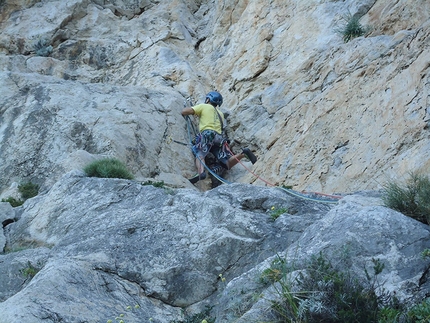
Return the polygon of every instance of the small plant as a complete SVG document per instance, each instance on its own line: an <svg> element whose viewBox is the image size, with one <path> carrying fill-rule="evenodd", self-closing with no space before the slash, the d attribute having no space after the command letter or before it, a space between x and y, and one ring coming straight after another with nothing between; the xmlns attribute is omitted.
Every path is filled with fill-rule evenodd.
<svg viewBox="0 0 430 323"><path fill-rule="evenodd" d="M424 259L428 257L430 257L430 249L427 248L423 250L421 254L421 257Z"/></svg>
<svg viewBox="0 0 430 323"><path fill-rule="evenodd" d="M277 282L284 278L287 273L290 272L290 268L287 268L286 263L287 262L278 255L275 260L272 261L270 267L264 270L263 271L260 277L260 282L264 284Z"/></svg>
<svg viewBox="0 0 430 323"><path fill-rule="evenodd" d="M290 185L282 185L282 188L287 189L291 189L294 187Z"/></svg>
<svg viewBox="0 0 430 323"><path fill-rule="evenodd" d="M359 21L361 17L359 17L350 13L347 14L343 16L342 15L342 20L346 23L341 27L336 29L335 31L341 35L345 43L346 43L353 39L364 35L367 31L367 30Z"/></svg>
<svg viewBox="0 0 430 323"><path fill-rule="evenodd" d="M402 311L400 308L387 307L383 307L379 310L378 315L378 323L393 323L400 322L400 318L403 316Z"/></svg>
<svg viewBox="0 0 430 323"><path fill-rule="evenodd" d="M39 185L35 184L31 182L25 182L27 183L20 184L18 187L18 191L20 192L23 199L26 200L30 198L35 197L39 192Z"/></svg>
<svg viewBox="0 0 430 323"><path fill-rule="evenodd" d="M210 316L210 312L213 308L207 306L205 310L200 313L199 313L192 315L185 315L185 319L180 321L172 321L169 323L214 323L215 319Z"/></svg>
<svg viewBox="0 0 430 323"><path fill-rule="evenodd" d="M372 259L374 272L371 276L365 268L367 281L360 281L346 266L340 271L340 267L336 267L320 253L317 257L313 257L306 271L307 275L301 276L300 285L304 290L311 291L300 305L303 310L304 317L309 321L314 322L320 320L326 322L377 322L378 309L380 305L384 305L385 299L390 299L385 294L384 297L377 297L376 290L380 287L376 278L382 271L384 266L378 259Z"/></svg>
<svg viewBox="0 0 430 323"><path fill-rule="evenodd" d="M149 180L144 182L143 182L140 184L145 186L147 185L151 185L155 187L162 188L163 188L165 184L164 181L156 182L155 182Z"/></svg>
<svg viewBox="0 0 430 323"><path fill-rule="evenodd" d="M401 184L394 182L390 182L384 186L382 199L385 206L400 212L421 222L426 224L430 224L430 181L429 177L415 173L410 173L408 178L405 184Z"/></svg>
<svg viewBox="0 0 430 323"><path fill-rule="evenodd" d="M218 275L218 276L221 281L221 282L225 283L226 279L225 276L224 278L222 273Z"/></svg>
<svg viewBox="0 0 430 323"><path fill-rule="evenodd" d="M105 159L98 160L88 165L84 169L85 173L90 177L110 178L133 179L133 175L130 173L122 162L116 159L112 158L103 158Z"/></svg>
<svg viewBox="0 0 430 323"><path fill-rule="evenodd" d="M281 215L288 212L289 211L285 208L281 208L277 209L273 206L272 205L270 216L273 221L277 221L275 220Z"/></svg>
<svg viewBox="0 0 430 323"><path fill-rule="evenodd" d="M11 203L9 204L13 207L17 207L20 206L25 202L22 200L18 200L12 197L7 197L9 198L3 199L0 201L5 202Z"/></svg>
<svg viewBox="0 0 430 323"><path fill-rule="evenodd" d="M134 305L136 306L127 306L126 309L125 313L121 313L114 318L116 319L110 319L105 322L110 323L116 322L119 323L125 323L129 313L134 311L140 309L140 306L138 305ZM152 321L152 317L148 320Z"/></svg>
<svg viewBox="0 0 430 323"><path fill-rule="evenodd" d="M12 197L8 197L7 199L2 199L2 202L6 202L10 203L12 207L16 207L20 206L28 199L33 197L37 195L39 191L39 186L36 184L31 183L33 182L28 182L21 184L18 186L18 190L22 198L23 199L16 199Z"/></svg>
<svg viewBox="0 0 430 323"><path fill-rule="evenodd" d="M34 266L28 261L27 267L21 270L22 275L26 278L32 279L39 271L40 269Z"/></svg>
<svg viewBox="0 0 430 323"><path fill-rule="evenodd" d="M421 302L421 303L414 306L407 312L407 317L409 322L420 323L426 323L430 322L430 298L426 298L426 299Z"/></svg>
<svg viewBox="0 0 430 323"><path fill-rule="evenodd" d="M34 45L34 51L37 56L48 57L53 52L53 48L48 39L39 39Z"/></svg>

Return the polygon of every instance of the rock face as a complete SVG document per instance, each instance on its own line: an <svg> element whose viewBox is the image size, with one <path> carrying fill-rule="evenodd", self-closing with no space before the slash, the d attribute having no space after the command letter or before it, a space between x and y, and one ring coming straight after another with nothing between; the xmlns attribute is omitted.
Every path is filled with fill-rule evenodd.
<svg viewBox="0 0 430 323"><path fill-rule="evenodd" d="M428 292L427 272L428 262L419 256L430 242L430 232L428 226L381 206L379 198L356 195L343 198L338 205L310 201L288 194L279 188L265 188L243 184L224 185L205 193L190 189L159 188L127 180L89 178L76 171L67 174L47 193L26 201L23 206L2 213L2 217L10 222L5 228L7 253L0 256L0 310L3 320L9 322L103 322L116 317L130 306L139 305L139 310L126 311L129 320L167 322L183 320L183 309L190 313L203 312L206 306L214 307L212 316L220 322L260 322L266 312L267 299L255 298L251 295L266 294L267 285L257 284L260 276L276 255L297 263L321 251L333 258L346 247L354 257L352 269L360 277L373 258L381 259L385 266L381 279L387 290L394 291L401 300L422 296ZM288 210L275 221L270 216L271 208ZM239 302L243 305L238 313Z"/></svg>
<svg viewBox="0 0 430 323"><path fill-rule="evenodd" d="M3 94L0 104L1 121L0 132L0 188L2 192L15 182L30 180L48 189L66 172L82 166L73 159L77 151L118 157L128 165L138 177L155 177L163 173L171 173L187 177L195 172L190 150L170 139L187 143L188 137L184 121L179 114L185 98L191 96L200 103L208 90L218 89L224 96L224 109L230 113L229 133L233 150L248 146L256 151L259 161L252 170L270 183L292 185L298 189L328 192L344 192L378 188L389 179L413 171L429 172L429 16L430 4L425 1L418 2L378 0L348 1L272 1L269 6L265 1L188 1L178 0L161 3L154 1L74 1L6 1L1 4L0 85ZM362 16L360 23L369 30L366 35L344 43L338 32L345 24L344 18L348 14ZM228 174L230 180L249 183L260 180L239 167Z"/></svg>
<svg viewBox="0 0 430 323"><path fill-rule="evenodd" d="M213 299L219 290L219 275L234 277L251 268L277 251L281 251L298 238L303 230L329 210L329 206L303 202L278 189L259 189L238 184L204 194L191 190L177 190L157 188L132 181L88 178L77 172L66 175L45 195L34 198L26 202L20 215L8 216L9 220L17 221L6 226L7 249L14 252L2 256L2 302L0 308L4 318L11 321L29 320L29 313L19 304L31 304L35 295L44 294L39 300L40 308L34 312L39 319L50 313L70 322L84 319L88 321L103 321L131 304L139 304L143 310L139 318L153 318L165 323L180 318L180 309L207 299ZM294 214L275 224L266 212L273 206L287 208ZM24 272L30 265L39 271L29 285L24 284ZM36 248L34 253L19 250L26 247ZM47 303L54 299L59 300L47 309ZM69 286L71 280L75 282L73 287Z"/></svg>
<svg viewBox="0 0 430 323"><path fill-rule="evenodd" d="M429 227L382 206L378 193L347 195L338 204L317 202L273 186L290 185L299 190L331 192L377 191L390 178L400 178L409 171L429 173L430 167L430 31L430 1L349 0L341 1L244 0L230 1L72 0L68 1L8 0L0 2L0 198L15 197L20 182L30 181L41 186L40 194L16 208L0 201L0 322L108 322L124 313L126 321L171 323L184 320L184 314L202 313L208 305L217 323L266 321L271 299L253 297L273 294L273 287L257 283L262 273L278 255L296 263L322 252L333 258L346 247L353 256L351 268L358 277L377 258L385 265L382 275L383 287L403 300L420 300L429 293L429 263L419 255L430 243ZM208 181L193 186L185 179L196 171L189 145L189 128L180 114L186 100L203 101L206 92L216 89L222 93L229 123L228 131L233 151L249 146L259 158L255 166L246 161L228 172L226 179L237 183L206 191ZM122 160L135 176L135 180L86 178L82 170L88 163L106 156ZM366 34L345 43L337 31L344 26L348 13L366 27ZM166 182L165 189L144 185L147 179ZM270 216L272 207L287 211L274 221Z"/></svg>
<svg viewBox="0 0 430 323"><path fill-rule="evenodd" d="M312 255L317 255L321 252L338 261L347 253L353 258L351 265L358 278L364 275L364 268L372 272L372 259L380 259L385 266L381 279L385 289L395 293L402 299L410 297L409 291L428 290L427 272L423 276L415 270L427 267L416 254L417 248L428 236L428 227L417 223L413 224L401 214L395 213L380 206L377 199L359 196L350 196L342 200L339 206L330 211L324 218L307 228L299 239L287 249L285 261L296 266L298 272L302 269L300 262ZM256 322L268 321L268 310L272 306L271 300L277 300L273 287L263 288L255 282L261 277L261 273L275 260L280 258L276 255L257 266L253 269L230 282L222 294L217 314L217 322ZM256 295L268 295L255 301L250 301ZM237 317L237 309L242 309L243 316ZM405 231L399 227L405 224L409 228ZM411 232L414 236L411 240Z"/></svg>

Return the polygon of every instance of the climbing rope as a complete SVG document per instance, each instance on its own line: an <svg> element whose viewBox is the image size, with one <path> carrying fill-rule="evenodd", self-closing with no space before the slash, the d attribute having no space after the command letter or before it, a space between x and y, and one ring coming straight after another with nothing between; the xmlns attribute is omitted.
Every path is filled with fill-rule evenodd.
<svg viewBox="0 0 430 323"><path fill-rule="evenodd" d="M189 140L189 146L191 147L193 146L192 139L196 137L197 133L195 128L191 121L190 117L187 115L185 118L187 122L187 129ZM225 184L231 184L233 183L226 180L211 170L206 164L197 154L196 156L200 162L208 172L218 180ZM193 131L194 137L191 136L191 130Z"/></svg>
<svg viewBox="0 0 430 323"><path fill-rule="evenodd" d="M243 164L230 149L226 141L224 144L228 152L235 158L237 162L245 168L248 172L268 185L274 187L278 188L284 191L290 195L303 199L308 200L324 203L332 203L334 204L338 202L338 200L342 198L342 196L333 195L315 192L303 192L301 193L287 188L282 186L278 186L267 181L256 174ZM188 115L184 117L187 123L187 129L189 140L189 146L192 147L193 146L192 139L197 136L197 132L194 126L191 121L190 117ZM233 183L226 180L215 173L196 155L199 160L207 171L213 176L221 182L225 184L231 184ZM317 195L326 197L328 198L315 198L308 195ZM194 137L193 138L191 132L193 132ZM176 142L175 140L172 141Z"/></svg>
<svg viewBox="0 0 430 323"><path fill-rule="evenodd" d="M254 176L267 184L267 185L278 188L284 191L293 196L308 200L310 200L325 203L337 203L339 199L343 198L341 196L326 194L315 192L304 192L300 193L282 186L277 186L260 177L243 164L235 155L230 149L227 143L225 143L225 146L228 151L233 155L237 162L243 166L246 170ZM309 194L319 195L324 196L330 198L314 198L309 196Z"/></svg>

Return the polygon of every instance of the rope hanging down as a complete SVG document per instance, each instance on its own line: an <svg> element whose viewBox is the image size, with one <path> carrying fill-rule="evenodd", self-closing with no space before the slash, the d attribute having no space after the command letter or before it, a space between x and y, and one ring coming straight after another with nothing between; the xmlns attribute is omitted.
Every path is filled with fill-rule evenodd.
<svg viewBox="0 0 430 323"><path fill-rule="evenodd" d="M230 149L226 141L224 144L227 150L235 157L236 161L240 164L250 173L254 176L267 184L267 185L278 188L293 196L298 197L302 199L314 201L324 203L336 203L343 197L341 196L319 193L317 192L308 192L300 193L296 191L283 187L275 185L267 181L256 174L243 164L235 155ZM193 147L192 138L191 130L195 138L197 135L196 129L194 127L189 116L185 116L187 123L187 128L190 148ZM207 171L213 176L220 181L225 184L231 184L233 183L226 180L215 173L197 156L197 157ZM330 198L314 198L305 194L312 194L328 197Z"/></svg>

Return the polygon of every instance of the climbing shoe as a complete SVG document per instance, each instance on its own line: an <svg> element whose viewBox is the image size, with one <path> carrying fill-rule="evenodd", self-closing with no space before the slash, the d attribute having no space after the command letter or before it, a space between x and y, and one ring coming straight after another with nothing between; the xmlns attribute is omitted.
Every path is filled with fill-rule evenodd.
<svg viewBox="0 0 430 323"><path fill-rule="evenodd" d="M257 162L257 157L253 154L249 148L244 148L242 151L245 156L250 160L252 164L255 164L256 160Z"/></svg>
<svg viewBox="0 0 430 323"><path fill-rule="evenodd" d="M204 172L200 174L197 174L188 180L193 184L194 184L198 182L200 180L202 180L206 178L206 172Z"/></svg>

